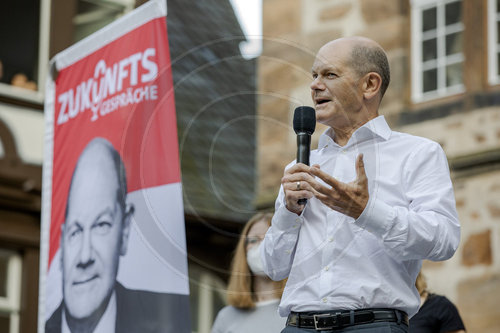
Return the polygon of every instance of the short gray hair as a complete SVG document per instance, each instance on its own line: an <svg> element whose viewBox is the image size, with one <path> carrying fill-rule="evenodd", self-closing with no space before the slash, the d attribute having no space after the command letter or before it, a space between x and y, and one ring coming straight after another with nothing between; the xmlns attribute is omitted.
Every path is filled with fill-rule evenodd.
<svg viewBox="0 0 500 333"><path fill-rule="evenodd" d="M381 99L384 95L390 82L390 70L387 57L384 51L381 47L361 44L353 45L350 62L353 69L360 77L371 72L376 72L381 76L382 80L380 91L381 91Z"/></svg>

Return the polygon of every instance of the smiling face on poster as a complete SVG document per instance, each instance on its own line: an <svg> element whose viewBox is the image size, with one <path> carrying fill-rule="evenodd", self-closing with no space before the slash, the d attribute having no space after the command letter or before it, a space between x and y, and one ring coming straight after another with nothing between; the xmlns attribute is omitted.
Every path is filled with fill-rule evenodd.
<svg viewBox="0 0 500 333"><path fill-rule="evenodd" d="M68 314L77 319L89 317L96 311L104 309L113 292L118 269L120 256L126 254L131 217L133 212L133 205L126 203L126 185L125 168L118 153L106 139L96 138L91 141L79 158L72 180L68 198L65 222L62 227L61 246L63 289L63 296Z"/></svg>
<svg viewBox="0 0 500 333"><path fill-rule="evenodd" d="M44 192L44 206L50 207L50 214L42 212L42 234L49 235L42 239L42 255L46 258L47 268L41 272L41 318L45 324L45 332L190 332L186 247L174 98L165 17L165 1L153 0L55 57L55 62L61 64L58 77L47 89L50 102L46 106L47 122L53 129L50 172L44 172L44 181L51 184L51 193Z"/></svg>

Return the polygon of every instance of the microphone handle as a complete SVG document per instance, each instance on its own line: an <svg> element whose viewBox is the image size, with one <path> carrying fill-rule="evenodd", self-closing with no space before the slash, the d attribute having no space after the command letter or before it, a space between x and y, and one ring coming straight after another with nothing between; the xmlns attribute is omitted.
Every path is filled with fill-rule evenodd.
<svg viewBox="0 0 500 333"><path fill-rule="evenodd" d="M311 140L311 135L306 133L297 133L297 163L302 163L308 165L309 165L310 148ZM303 205L307 203L307 198L303 198L298 200L298 204Z"/></svg>

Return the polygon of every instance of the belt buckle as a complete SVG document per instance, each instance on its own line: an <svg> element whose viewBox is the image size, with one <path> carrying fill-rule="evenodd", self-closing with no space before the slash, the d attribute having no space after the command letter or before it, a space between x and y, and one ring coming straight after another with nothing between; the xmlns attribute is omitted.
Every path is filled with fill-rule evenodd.
<svg viewBox="0 0 500 333"><path fill-rule="evenodd" d="M334 328L339 328L341 327L340 318L340 313L330 314L331 313L327 313L325 314L317 314L313 315L315 328L317 331L330 330ZM318 327L318 321L322 318L331 318L332 320L332 325L330 326L322 327Z"/></svg>

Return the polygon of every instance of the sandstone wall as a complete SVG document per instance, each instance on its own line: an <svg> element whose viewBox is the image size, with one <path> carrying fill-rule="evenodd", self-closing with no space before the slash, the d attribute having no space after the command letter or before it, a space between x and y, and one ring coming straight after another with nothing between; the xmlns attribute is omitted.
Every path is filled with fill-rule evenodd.
<svg viewBox="0 0 500 333"><path fill-rule="evenodd" d="M461 243L453 259L440 263L424 262L424 270L432 290L444 294L454 301L458 308L469 332L498 332L500 325L500 309L497 304L500 290L500 172L498 164L490 163L483 165L479 162L499 153L500 141L500 108L489 107L471 112L403 127L402 131L429 138L441 143L448 157L451 166L469 161L477 165L464 171L452 172L457 208L461 224Z"/></svg>

